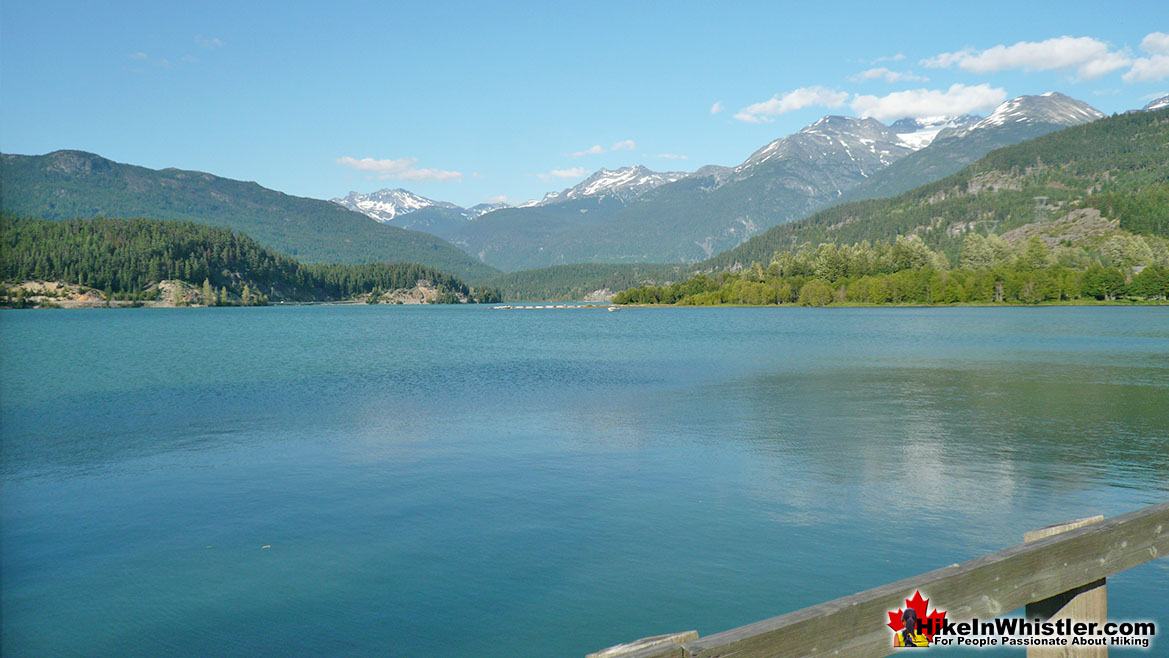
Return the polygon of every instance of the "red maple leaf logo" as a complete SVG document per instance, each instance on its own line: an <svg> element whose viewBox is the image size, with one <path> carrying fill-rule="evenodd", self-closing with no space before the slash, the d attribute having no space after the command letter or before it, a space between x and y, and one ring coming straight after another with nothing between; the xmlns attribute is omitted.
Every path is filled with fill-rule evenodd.
<svg viewBox="0 0 1169 658"><path fill-rule="evenodd" d="M907 607L911 608L916 612L918 620L922 622L922 633L932 643L936 630L940 628L945 619L946 612L935 610L927 615L927 609L930 599L923 599L919 591L915 591L914 597L905 601ZM895 632L899 632L905 628L902 616L905 609L901 608L896 611L888 611L889 621L887 625Z"/></svg>

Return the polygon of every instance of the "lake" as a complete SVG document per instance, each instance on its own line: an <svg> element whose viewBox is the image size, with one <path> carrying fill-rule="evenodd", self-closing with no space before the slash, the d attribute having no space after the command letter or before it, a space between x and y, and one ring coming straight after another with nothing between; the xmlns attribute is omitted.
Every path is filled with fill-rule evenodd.
<svg viewBox="0 0 1169 658"><path fill-rule="evenodd" d="M299 307L0 312L2 643L4 656L301 655L370 656L575 656L647 635L696 629L704 636L1019 544L1024 530L1095 514L1111 516L1169 499L1169 307L1104 307L861 309L733 308L496 311L486 307ZM1169 630L1169 560L1161 559L1109 579L1109 618L1153 620Z"/></svg>

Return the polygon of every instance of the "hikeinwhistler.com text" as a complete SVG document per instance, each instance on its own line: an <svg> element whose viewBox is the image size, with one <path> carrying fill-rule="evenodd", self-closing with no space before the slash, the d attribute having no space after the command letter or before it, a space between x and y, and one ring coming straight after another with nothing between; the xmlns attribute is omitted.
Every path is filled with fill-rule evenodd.
<svg viewBox="0 0 1169 658"><path fill-rule="evenodd" d="M1071 619L1049 620L1014 618L999 618L981 621L976 618L969 621L930 620L921 623L927 632L933 631L932 645L989 648L993 647L1068 646L1104 646L1149 648L1156 633L1156 623L1151 621L1095 622L1076 621Z"/></svg>

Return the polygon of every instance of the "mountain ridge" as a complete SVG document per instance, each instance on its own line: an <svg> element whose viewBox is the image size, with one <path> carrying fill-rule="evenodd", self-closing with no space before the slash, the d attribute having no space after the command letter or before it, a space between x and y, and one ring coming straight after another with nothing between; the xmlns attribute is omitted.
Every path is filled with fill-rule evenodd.
<svg viewBox="0 0 1169 658"><path fill-rule="evenodd" d="M1163 213L1169 198L1169 108L1147 112L1127 113L1075 126L995 150L955 174L891 197L856 201L825 209L797 222L779 226L695 266L695 271L717 271L744 267L754 262L769 262L774 253L791 249L793 245L813 245L823 242L851 244L863 241L892 240L898 236L917 235L929 246L953 249L957 239L971 232L1004 232L1024 225L1057 218L1080 208L1095 208L1108 218L1118 220L1118 227L1136 234L1169 237L1169 220Z"/></svg>
<svg viewBox="0 0 1169 658"><path fill-rule="evenodd" d="M327 201L293 196L249 182L219 177L209 173L171 168L158 170L117 162L86 151L61 150L42 155L0 154L0 178L4 182L0 195L0 209L9 214L56 220L90 217L140 217L186 221L241 230L263 245L310 262L413 262L470 278L487 278L498 272L471 257L435 235L380 224L363 215Z"/></svg>
<svg viewBox="0 0 1169 658"><path fill-rule="evenodd" d="M861 183L841 197L843 202L892 196L950 175L995 149L1021 142L1068 127L1096 120L1105 116L1086 103L1056 92L1047 92L1043 94L1014 97L1000 104L988 117L963 125L941 130L931 143Z"/></svg>

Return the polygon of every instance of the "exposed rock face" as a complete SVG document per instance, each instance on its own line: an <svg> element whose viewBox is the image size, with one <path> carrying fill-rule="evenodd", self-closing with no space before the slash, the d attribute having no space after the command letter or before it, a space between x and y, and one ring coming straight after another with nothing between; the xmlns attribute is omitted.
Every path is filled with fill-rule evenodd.
<svg viewBox="0 0 1169 658"><path fill-rule="evenodd" d="M585 295L582 301L593 303L606 303L611 302L616 293L608 288L601 288Z"/></svg>
<svg viewBox="0 0 1169 658"><path fill-rule="evenodd" d="M1062 218L1051 221L1030 223L1003 233L1002 238L1011 243L1022 243L1035 236L1040 237L1049 248L1066 243L1079 246L1102 239L1119 229L1119 221L1105 218L1094 208L1081 208L1070 212Z"/></svg>
<svg viewBox="0 0 1169 658"><path fill-rule="evenodd" d="M407 289L399 289L384 293L378 298L378 303L391 304L402 304L407 305L436 303L439 299L442 292L430 281L422 279L416 282L414 287ZM458 295L460 303L465 303L469 300L463 295Z"/></svg>

